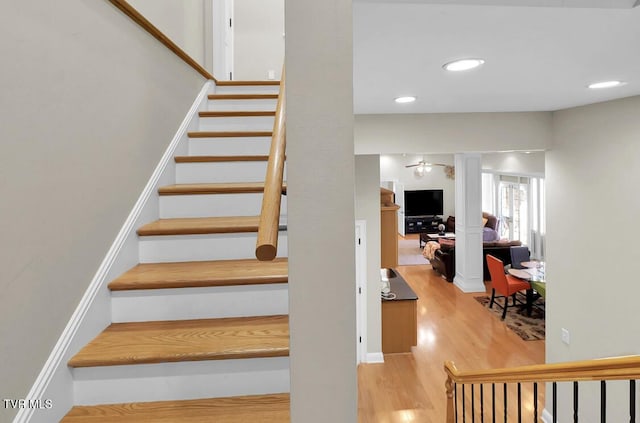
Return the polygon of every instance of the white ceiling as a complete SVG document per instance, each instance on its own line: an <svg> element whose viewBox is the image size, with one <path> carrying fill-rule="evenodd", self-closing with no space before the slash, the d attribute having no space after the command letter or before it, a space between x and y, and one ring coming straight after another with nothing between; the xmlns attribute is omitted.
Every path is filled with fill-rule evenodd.
<svg viewBox="0 0 640 423"><path fill-rule="evenodd" d="M640 94L640 8L635 0L415 0L410 1L354 0L354 108L356 114L482 112L509 111L550 111ZM452 60L467 57L478 57L487 60L484 65L471 71L452 73L443 70L442 65ZM628 83L624 86L603 90L586 89L588 83L619 78ZM405 95L414 95L419 98L412 104L396 104L392 99Z"/></svg>

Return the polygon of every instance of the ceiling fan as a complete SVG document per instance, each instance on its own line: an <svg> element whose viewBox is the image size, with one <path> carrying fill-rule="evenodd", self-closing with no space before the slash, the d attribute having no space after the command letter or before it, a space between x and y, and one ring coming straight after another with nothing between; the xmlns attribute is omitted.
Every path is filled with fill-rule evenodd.
<svg viewBox="0 0 640 423"><path fill-rule="evenodd" d="M405 167L408 168L416 167L415 172L417 176L423 176L425 172L431 172L434 166L439 166L444 167L445 172L449 178L453 179L453 171L454 167L450 165L439 163L434 163L428 162L424 160L420 160L418 163L406 165Z"/></svg>

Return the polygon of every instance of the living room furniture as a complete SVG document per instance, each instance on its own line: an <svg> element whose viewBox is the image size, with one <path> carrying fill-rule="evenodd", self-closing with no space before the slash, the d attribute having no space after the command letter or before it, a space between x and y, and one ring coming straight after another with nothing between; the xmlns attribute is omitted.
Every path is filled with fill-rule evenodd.
<svg viewBox="0 0 640 423"><path fill-rule="evenodd" d="M430 262L433 269L444 277L447 281L452 282L455 275L455 244L449 246L450 240L446 243L441 241L441 248L434 253L434 257ZM513 246L521 246L521 241L516 241L500 240L502 241L486 242L483 243L483 274L484 280L490 280L490 275L485 256L490 254L500 259L506 264L511 264L511 252L510 248Z"/></svg>
<svg viewBox="0 0 640 423"><path fill-rule="evenodd" d="M381 310L382 330L382 353L396 353L411 352L411 347L417 345L417 296L411 288L401 276L394 272L396 276L388 278L391 292L395 294L395 299L391 300L382 300Z"/></svg>
<svg viewBox="0 0 640 423"><path fill-rule="evenodd" d="M502 320L505 319L509 301L509 297L513 297L514 307L516 303L516 293L523 290L527 295L527 306L529 306L529 293L526 292L531 289L530 283L524 280L511 275L504 272L504 262L489 254L486 259L490 274L492 285L492 293L489 308L491 308L496 298L505 297L502 316ZM501 294L496 297L496 293ZM510 269L514 271L519 269Z"/></svg>
<svg viewBox="0 0 640 423"><path fill-rule="evenodd" d="M442 239L455 239L455 233L451 232L446 232L443 236L438 233L420 233L419 238L419 247L422 248L427 242L432 241L438 241Z"/></svg>
<svg viewBox="0 0 640 423"><path fill-rule="evenodd" d="M400 207L394 203L394 195L393 191L384 188L380 188L381 210L381 268L395 268L398 264L398 226L397 211Z"/></svg>
<svg viewBox="0 0 640 423"><path fill-rule="evenodd" d="M526 266L522 266L522 262L527 262L530 258L530 252L527 246L512 246L510 250L511 254L511 268L518 269L522 269Z"/></svg>
<svg viewBox="0 0 640 423"><path fill-rule="evenodd" d="M422 216L414 217L407 216L405 219L405 233L438 233L438 225L443 222L442 218L438 216Z"/></svg>

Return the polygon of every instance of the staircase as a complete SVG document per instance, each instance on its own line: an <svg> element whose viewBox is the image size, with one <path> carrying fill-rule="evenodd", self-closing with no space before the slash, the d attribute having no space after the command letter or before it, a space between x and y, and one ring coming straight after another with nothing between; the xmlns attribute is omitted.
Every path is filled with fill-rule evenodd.
<svg viewBox="0 0 640 423"><path fill-rule="evenodd" d="M282 221L277 259L265 262L255 260L256 236L277 98L278 82L218 82L215 93L209 95L208 110L200 112L199 129L189 133L188 155L176 156L175 184L159 188L159 218L138 228L139 264L110 282L112 324L79 351L67 364L73 368L75 405L64 418L62 422L249 422L289 422L289 349L286 232Z"/></svg>

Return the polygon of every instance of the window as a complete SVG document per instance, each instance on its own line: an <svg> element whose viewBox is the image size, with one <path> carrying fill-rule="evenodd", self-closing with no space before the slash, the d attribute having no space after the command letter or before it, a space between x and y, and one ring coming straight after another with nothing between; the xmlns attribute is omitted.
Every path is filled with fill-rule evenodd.
<svg viewBox="0 0 640 423"><path fill-rule="evenodd" d="M519 240L530 248L532 258L544 259L545 217L544 209L545 205L544 201L545 191L544 178L518 175L510 175L485 172L482 176L482 204L483 210L499 217L499 236L504 239Z"/></svg>

